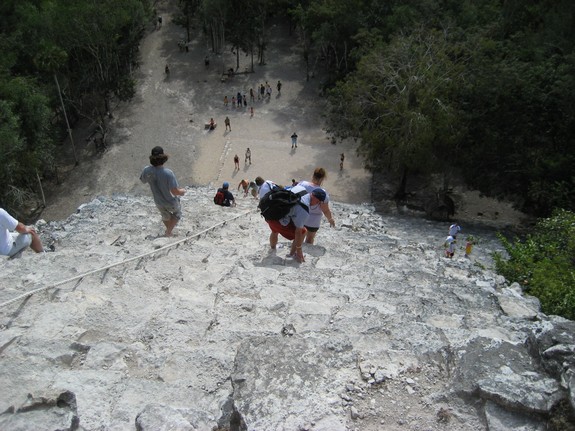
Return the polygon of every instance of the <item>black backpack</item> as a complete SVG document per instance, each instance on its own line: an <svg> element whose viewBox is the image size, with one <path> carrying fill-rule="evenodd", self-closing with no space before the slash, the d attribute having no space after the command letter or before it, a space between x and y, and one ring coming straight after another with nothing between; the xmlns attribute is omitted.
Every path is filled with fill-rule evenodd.
<svg viewBox="0 0 575 431"><path fill-rule="evenodd" d="M309 211L308 206L301 202L301 197L308 193L305 189L296 193L294 193L287 189L276 187L264 195L260 200L258 208L265 220L279 220L287 215L294 205L298 204L304 208L308 213Z"/></svg>

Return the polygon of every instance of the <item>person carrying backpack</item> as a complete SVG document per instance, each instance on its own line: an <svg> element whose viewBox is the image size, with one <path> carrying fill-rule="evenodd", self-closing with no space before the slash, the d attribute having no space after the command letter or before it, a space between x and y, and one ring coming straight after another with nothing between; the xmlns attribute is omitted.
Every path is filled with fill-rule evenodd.
<svg viewBox="0 0 575 431"><path fill-rule="evenodd" d="M268 192L260 201L259 207L271 230L270 237L270 246L272 250L276 250L279 234L292 242L288 257L293 257L300 263L306 262L302 250L302 246L306 233L305 223L309 215L309 207L320 205L326 198L326 192L320 188L314 189L311 193L307 193L304 187L297 186L287 190L278 187ZM274 211L280 207L285 208L284 210ZM286 211L285 215L281 215ZM274 216L270 216L271 212Z"/></svg>
<svg viewBox="0 0 575 431"><path fill-rule="evenodd" d="M227 181L223 183L222 187L218 189L214 198L214 203L217 205L228 207L236 205L235 200L233 194L229 190L229 184Z"/></svg>

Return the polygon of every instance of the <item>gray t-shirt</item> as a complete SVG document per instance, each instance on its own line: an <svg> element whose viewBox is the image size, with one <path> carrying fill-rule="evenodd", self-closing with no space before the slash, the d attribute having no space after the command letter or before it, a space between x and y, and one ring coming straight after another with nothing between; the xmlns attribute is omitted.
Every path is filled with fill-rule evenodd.
<svg viewBox="0 0 575 431"><path fill-rule="evenodd" d="M146 166L141 174L140 179L143 183L149 183L156 205L163 207L172 207L179 202L179 199L171 194L170 190L179 187L176 177L172 171L162 166Z"/></svg>

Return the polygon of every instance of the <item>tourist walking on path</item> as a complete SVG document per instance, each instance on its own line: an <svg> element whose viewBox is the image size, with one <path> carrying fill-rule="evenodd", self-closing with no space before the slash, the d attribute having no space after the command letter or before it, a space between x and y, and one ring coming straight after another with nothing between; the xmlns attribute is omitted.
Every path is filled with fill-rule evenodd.
<svg viewBox="0 0 575 431"><path fill-rule="evenodd" d="M166 229L165 236L169 237L182 216L180 201L180 196L185 195L185 189L179 187L176 177L172 171L164 166L169 157L159 145L152 149L149 159L151 164L145 167L140 176L140 180L144 183L149 184L156 205L160 213Z"/></svg>
<svg viewBox="0 0 575 431"><path fill-rule="evenodd" d="M277 84L277 88L278 94L281 93L282 84L280 80L278 80Z"/></svg>
<svg viewBox="0 0 575 431"><path fill-rule="evenodd" d="M340 170L343 170L344 161L345 157L344 153L341 153L340 158Z"/></svg>
<svg viewBox="0 0 575 431"><path fill-rule="evenodd" d="M234 157L235 170L239 170L240 169L239 160L239 156L236 154Z"/></svg>
<svg viewBox="0 0 575 431"><path fill-rule="evenodd" d="M298 136L295 132L291 135L291 139L292 149L295 148L297 148L297 140Z"/></svg>
<svg viewBox="0 0 575 431"><path fill-rule="evenodd" d="M326 172L324 168L319 168L319 167L314 170L311 181L302 181L298 183L298 186L302 186L310 193L315 190L322 190L325 195L319 205L310 207L309 212L309 216L305 225L307 231L305 239L305 242L309 244L314 244L315 237L321 225L322 215L326 217L331 227L335 227L335 221L329 206L329 195L321 186L326 177Z"/></svg>
<svg viewBox="0 0 575 431"><path fill-rule="evenodd" d="M226 116L225 119L225 124L226 132L229 128L229 131L231 131L231 127L230 120L228 116Z"/></svg>
<svg viewBox="0 0 575 431"><path fill-rule="evenodd" d="M249 164L250 166L251 164L251 151L249 147L246 149L245 156L245 164L247 164L249 160Z"/></svg>
<svg viewBox="0 0 575 431"><path fill-rule="evenodd" d="M39 236L33 227L27 226L17 220L1 207L0 209L0 255L12 257L28 246L37 253L44 252L43 247Z"/></svg>

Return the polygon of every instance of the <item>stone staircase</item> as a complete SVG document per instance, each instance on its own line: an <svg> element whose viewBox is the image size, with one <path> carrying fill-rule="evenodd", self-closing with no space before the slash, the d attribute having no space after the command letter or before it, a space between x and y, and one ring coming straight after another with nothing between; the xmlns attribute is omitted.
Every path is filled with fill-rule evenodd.
<svg viewBox="0 0 575 431"><path fill-rule="evenodd" d="M238 197L235 209L212 205L213 188L189 188L183 200L184 217L172 239L159 236L164 230L150 197L124 196L96 199L62 222L37 223L46 243L55 242L56 252L38 256L26 251L19 259L3 260L0 296L0 387L0 429L159 430L420 430L545 429L551 411L563 402L573 401L573 382L569 387L569 366L563 377L547 372L537 351L542 335L573 323L541 314L535 299L522 296L517 286L507 286L504 279L492 272L491 252L501 249L493 231L477 229L470 233L480 240L469 259L464 257L461 243L453 260L444 259L442 245L448 226L420 219L380 216L371 207L331 203L337 228L322 227L313 246L303 246L307 261L301 265L286 256L290 243L280 239L281 248L271 253L268 243L269 229L258 213L254 199ZM36 294L12 301L35 289Z"/></svg>

